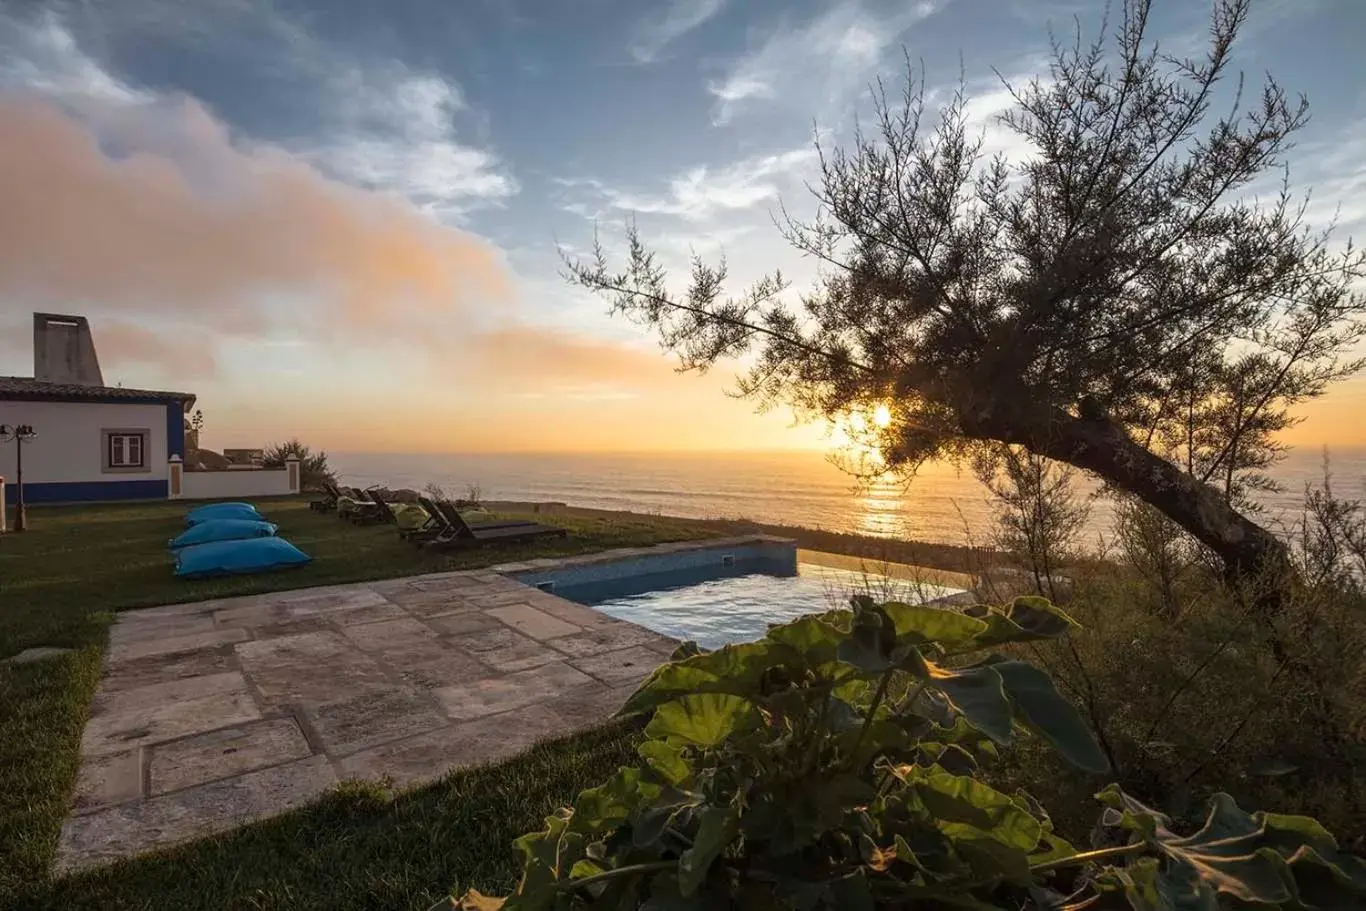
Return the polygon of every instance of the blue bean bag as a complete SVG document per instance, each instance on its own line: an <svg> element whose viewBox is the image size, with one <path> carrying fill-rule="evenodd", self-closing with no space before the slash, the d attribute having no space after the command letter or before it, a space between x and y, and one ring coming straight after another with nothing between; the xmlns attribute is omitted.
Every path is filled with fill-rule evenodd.
<svg viewBox="0 0 1366 911"><path fill-rule="evenodd" d="M251 504L243 503L216 503L200 507L187 514L185 523L188 528L210 520L225 519L254 520L259 522L263 518Z"/></svg>
<svg viewBox="0 0 1366 911"><path fill-rule="evenodd" d="M175 575L184 578L199 578L224 575L245 574L277 570L308 563L312 559L282 538L272 536L239 540L219 541L188 546L176 551Z"/></svg>
<svg viewBox="0 0 1366 911"><path fill-rule="evenodd" d="M171 540L168 545L172 550L205 543L274 536L279 526L262 520L213 518L194 525Z"/></svg>

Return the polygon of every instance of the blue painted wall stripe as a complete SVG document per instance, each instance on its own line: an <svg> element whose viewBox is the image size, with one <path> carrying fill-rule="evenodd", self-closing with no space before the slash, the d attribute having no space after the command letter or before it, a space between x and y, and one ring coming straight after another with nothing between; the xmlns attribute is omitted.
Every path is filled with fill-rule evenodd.
<svg viewBox="0 0 1366 911"><path fill-rule="evenodd" d="M135 480L84 482L24 483L24 496L26 504L118 500L163 499L168 498L168 482L164 479L154 480ZM6 502L12 507L17 501L17 483L5 483Z"/></svg>
<svg viewBox="0 0 1366 911"><path fill-rule="evenodd" d="M180 403L171 403L166 406L167 414L167 450L162 459L167 460L172 455L177 455L184 459L185 453L185 435L183 409Z"/></svg>

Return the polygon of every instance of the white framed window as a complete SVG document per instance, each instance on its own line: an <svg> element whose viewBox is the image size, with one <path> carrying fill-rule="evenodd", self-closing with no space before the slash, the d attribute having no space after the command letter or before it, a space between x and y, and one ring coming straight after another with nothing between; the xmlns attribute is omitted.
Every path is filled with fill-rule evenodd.
<svg viewBox="0 0 1366 911"><path fill-rule="evenodd" d="M102 433L103 445L103 467L105 471L145 471L148 467L148 430L106 430Z"/></svg>

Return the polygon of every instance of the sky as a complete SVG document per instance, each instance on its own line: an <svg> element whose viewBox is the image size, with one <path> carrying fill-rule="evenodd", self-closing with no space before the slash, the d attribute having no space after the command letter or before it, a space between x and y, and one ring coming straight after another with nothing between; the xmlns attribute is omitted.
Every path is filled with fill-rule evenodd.
<svg viewBox="0 0 1366 911"><path fill-rule="evenodd" d="M1041 72L1051 29L1071 34L1075 15L1092 35L1105 5L1091 0L283 0L2 0L0 29L0 374L30 374L32 310L88 315L107 383L196 393L209 447L256 446L294 436L326 449L399 452L779 449L829 446L822 429L726 396L734 371L679 375L648 330L608 315L606 303L565 283L559 251L584 252L597 229L611 251L631 218L669 266L724 252L737 285L779 267L802 289L816 276L773 227L778 205L809 214L817 135L838 145L867 106L871 80L899 77L909 57L936 94L965 82L989 148L1013 149L995 119L1009 102L1003 84ZM1309 216L1318 224L1338 213L1340 238L1366 236L1366 6L1360 0L1260 0L1234 59L1255 81L1265 70L1313 104L1313 120L1291 158L1293 186L1315 189ZM1293 444L1366 445L1366 380L1354 380L1303 411L1308 419L1286 438ZM1197 50L1209 7L1188 0L1158 0L1152 30L1167 48Z"/></svg>

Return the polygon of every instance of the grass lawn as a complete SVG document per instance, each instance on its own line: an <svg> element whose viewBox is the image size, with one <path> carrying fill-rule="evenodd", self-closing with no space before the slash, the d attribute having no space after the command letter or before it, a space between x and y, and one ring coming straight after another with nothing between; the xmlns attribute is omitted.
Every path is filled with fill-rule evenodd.
<svg viewBox="0 0 1366 911"><path fill-rule="evenodd" d="M462 856L489 854L479 869L507 877L511 855L500 847L539 821L539 816L615 767L625 733L593 735L507 765L506 778L526 794L498 794L500 772L482 772L400 798L392 804L374 797L336 797L286 818L171 852L189 866L166 862L169 854L131 861L111 872L48 884L46 877L79 762L80 736L99 677L100 657L114 612L138 607L482 566L493 563L697 538L715 534L694 523L655 517L567 516L537 517L569 528L568 539L440 554L426 554L399 540L391 526L358 527L309 510L304 499L261 500L258 504L283 535L315 559L309 566L282 573L191 582L175 579L166 542L182 528L185 503L123 504L30 508L28 532L0 537L0 660L33 646L65 646L76 651L29 665L0 664L0 906L43 907L47 895L71 900L88 888L110 897L100 907L308 907L316 889L320 908L365 907L403 905L442 893ZM466 779L482 781L489 803L455 807L471 791ZM449 825L429 822L451 813ZM506 881L476 879L492 887ZM392 850L379 847L392 835ZM469 813L484 821L471 827Z"/></svg>

